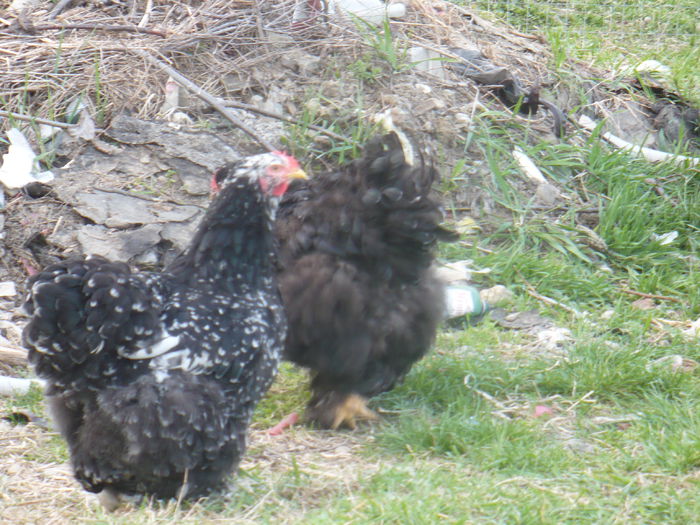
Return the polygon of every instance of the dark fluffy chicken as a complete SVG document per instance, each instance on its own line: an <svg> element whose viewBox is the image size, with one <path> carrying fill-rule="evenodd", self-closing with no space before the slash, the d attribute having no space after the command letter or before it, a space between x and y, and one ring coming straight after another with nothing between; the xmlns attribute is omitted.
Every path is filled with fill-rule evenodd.
<svg viewBox="0 0 700 525"><path fill-rule="evenodd" d="M289 325L284 357L312 371L312 394L307 413L308 419L324 427L336 428L342 425L354 428L356 419L374 418L374 414L365 406L365 399L392 388L429 349L444 311L444 289L429 269L437 241L454 241L457 235L441 227L442 214L439 205L429 194L437 175L434 169L422 163L415 168L407 164L396 135L392 134L368 143L364 158L341 169L292 186L281 202L275 231L280 245L280 285Z"/></svg>
<svg viewBox="0 0 700 525"><path fill-rule="evenodd" d="M127 265L96 257L71 260L53 265L28 280L29 293L24 306L31 318L22 336L37 374L46 380L48 404L59 430L68 443L75 476L87 491L102 492L104 506L114 507L120 494L150 494L160 497L196 497L217 488L238 463L245 448L245 434L254 407L272 382L282 350L286 327L275 276L276 266L272 221L274 211L291 178L304 177L295 159L275 152L247 158L218 172L215 179L221 187L187 249L162 274L131 271Z"/></svg>

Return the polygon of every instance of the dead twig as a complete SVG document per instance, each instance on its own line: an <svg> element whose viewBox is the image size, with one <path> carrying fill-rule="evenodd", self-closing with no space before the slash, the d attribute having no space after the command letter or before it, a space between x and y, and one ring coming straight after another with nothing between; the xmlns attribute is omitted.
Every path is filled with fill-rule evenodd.
<svg viewBox="0 0 700 525"><path fill-rule="evenodd" d="M681 302L680 299L668 296L652 294L645 293L629 289L623 288L620 291L624 293L641 297L665 301L676 302Z"/></svg>
<svg viewBox="0 0 700 525"><path fill-rule="evenodd" d="M582 314L580 312L552 298L537 293L531 283L524 277L520 271L516 270L518 275L526 285L526 291L530 296L547 304L561 308L566 311L574 315L579 316Z"/></svg>
<svg viewBox="0 0 700 525"><path fill-rule="evenodd" d="M32 31L61 30L68 30L72 29L79 30L104 31L117 32L130 32L142 34L149 34L161 37L162 38L167 38L167 33L159 30L151 29L135 26L108 25L92 24L45 24L32 26Z"/></svg>
<svg viewBox="0 0 700 525"><path fill-rule="evenodd" d="M506 414L513 411L505 405L489 394L474 387L469 387L471 391L472 391L480 396L484 399L495 405L499 410L492 411L492 414L502 419L509 420L513 419Z"/></svg>
<svg viewBox="0 0 700 525"><path fill-rule="evenodd" d="M132 49L131 51L145 59L145 60L168 74L176 82L196 96L208 103L233 124L260 144L269 151L274 151L277 149L244 123L230 111L221 104L220 100L212 95L190 80L173 68L167 65L142 49Z"/></svg>
<svg viewBox="0 0 700 525"><path fill-rule="evenodd" d="M0 117L12 118L13 119L47 125L54 127L65 129L69 129L75 127L75 124L70 124L58 122L33 116L20 114L7 111L3 110L0 110Z"/></svg>
<svg viewBox="0 0 700 525"><path fill-rule="evenodd" d="M527 293L534 298L539 300L547 304L561 308L566 311L579 317L580 312L556 300L546 296L540 294L533 290L531 287L527 286L526 289Z"/></svg>
<svg viewBox="0 0 700 525"><path fill-rule="evenodd" d="M54 7L47 17L49 20L53 20L65 10L72 4L72 0L60 0Z"/></svg>
<svg viewBox="0 0 700 525"><path fill-rule="evenodd" d="M153 5L153 0L147 0L147 3L144 14L137 26L140 28L144 28L149 23Z"/></svg>

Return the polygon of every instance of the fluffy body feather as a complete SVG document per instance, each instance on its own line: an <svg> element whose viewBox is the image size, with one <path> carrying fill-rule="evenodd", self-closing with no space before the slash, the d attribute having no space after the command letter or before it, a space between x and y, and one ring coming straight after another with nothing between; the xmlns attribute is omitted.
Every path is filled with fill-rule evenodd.
<svg viewBox="0 0 700 525"><path fill-rule="evenodd" d="M221 188L188 247L163 273L135 272L126 265L97 257L70 260L50 266L29 279L25 309L31 317L23 335L29 358L39 376L46 379L48 403L59 430L67 441L76 478L88 491L122 494L152 494L158 497L201 496L218 487L239 461L245 449L245 434L255 405L273 381L287 328L275 279L276 265L271 215L290 178L300 174L296 161L272 153L246 159L216 175Z"/></svg>
<svg viewBox="0 0 700 525"><path fill-rule="evenodd" d="M355 426L355 419L374 417L364 405L363 399L391 389L429 349L444 311L444 289L429 269L437 241L453 241L456 234L441 227L442 214L438 204L430 195L431 186L437 175L434 169L423 164L415 168L407 164L396 135L387 135L368 144L364 158L341 169L292 186L281 202L276 228L280 249L280 286L289 322L289 332L285 349L285 358L312 370L312 396L307 414L309 419L325 427Z"/></svg>

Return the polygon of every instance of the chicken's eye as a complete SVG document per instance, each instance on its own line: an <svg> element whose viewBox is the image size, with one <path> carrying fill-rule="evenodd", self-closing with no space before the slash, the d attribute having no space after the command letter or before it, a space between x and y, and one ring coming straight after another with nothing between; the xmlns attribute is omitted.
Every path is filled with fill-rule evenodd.
<svg viewBox="0 0 700 525"><path fill-rule="evenodd" d="M284 165L280 164L273 164L269 166L268 170L270 174L275 175L282 174L284 170Z"/></svg>

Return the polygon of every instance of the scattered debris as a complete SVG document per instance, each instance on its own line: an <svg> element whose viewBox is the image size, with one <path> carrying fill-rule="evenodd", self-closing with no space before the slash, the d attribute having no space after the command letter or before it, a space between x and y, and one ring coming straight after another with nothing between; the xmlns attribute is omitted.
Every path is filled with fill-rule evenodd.
<svg viewBox="0 0 700 525"><path fill-rule="evenodd" d="M608 320L612 319L615 315L615 311L611 309L610 309L603 311L600 315L600 319L603 320Z"/></svg>
<svg viewBox="0 0 700 525"><path fill-rule="evenodd" d="M673 91L674 89L672 82L672 70L664 64L656 60L646 60L634 66L633 72L638 75L643 82L652 87L659 88L669 91Z"/></svg>
<svg viewBox="0 0 700 525"><path fill-rule="evenodd" d="M657 144L656 138L653 127L653 123L649 118L648 111L640 102L632 100L633 101L626 101L622 107L609 114L605 120L605 126L608 131L626 141L633 144L638 144L645 147L654 148Z"/></svg>
<svg viewBox="0 0 700 525"><path fill-rule="evenodd" d="M15 282L11 281L6 281L4 282L0 282L0 297L13 297L17 294Z"/></svg>
<svg viewBox="0 0 700 525"><path fill-rule="evenodd" d="M654 360L646 365L647 372L660 369L668 369L674 372L691 373L695 371L700 365L697 361L680 355L669 355Z"/></svg>
<svg viewBox="0 0 700 525"><path fill-rule="evenodd" d="M529 285L528 285L526 290L529 295L547 304L558 307L578 317L582 316L582 313L577 310L562 303L552 298L542 295L537 292Z"/></svg>
<svg viewBox="0 0 700 525"><path fill-rule="evenodd" d="M460 73L465 77L492 88L497 97L510 109L526 115L535 116L540 106L546 108L551 114L553 121L552 129L555 136L560 138L564 136L565 114L553 103L540 97L540 87L538 83L533 84L528 91L525 90L517 76L506 68L494 64L478 50L474 49L450 48L450 53L462 60L451 64L454 70Z"/></svg>
<svg viewBox="0 0 700 525"><path fill-rule="evenodd" d="M502 285L497 285L480 291L481 299L488 304L493 306L500 305L507 303L513 300L514 296L513 292L504 286Z"/></svg>
<svg viewBox="0 0 700 525"><path fill-rule="evenodd" d="M134 262L138 258L144 263L153 265L157 263L158 257L153 254L149 254L161 240L160 234L163 228L152 224L137 229L119 232L114 232L100 226L87 224L79 229L76 236L81 248L81 251L87 255L99 255L109 259L127 262Z"/></svg>
<svg viewBox="0 0 700 525"><path fill-rule="evenodd" d="M534 332L536 339L536 345L540 348L544 349L552 353L562 348L567 343L573 341L571 332L568 328L553 326L554 327L544 328Z"/></svg>
<svg viewBox="0 0 700 525"><path fill-rule="evenodd" d="M629 424L637 421L641 418L634 414L625 414L627 415L613 416L595 416L589 419L589 421L592 425L601 426L609 426L607 425L616 426L625 425L629 426Z"/></svg>
<svg viewBox="0 0 700 525"><path fill-rule="evenodd" d="M566 354L565 349L566 345L573 340L571 332L568 328L556 326L552 320L543 316L534 310L508 313L500 307L491 312L492 319L500 326L511 329L522 330L533 337L533 342L525 345L535 352L547 354L551 357L561 357Z"/></svg>
<svg viewBox="0 0 700 525"><path fill-rule="evenodd" d="M8 117L14 120L18 120L26 122L31 122L39 124L40 128L40 136L43 138L49 138L51 134L61 129L71 129L74 125L33 116L2 110L0 110L0 117ZM53 130L52 132L42 133L45 127Z"/></svg>
<svg viewBox="0 0 700 525"><path fill-rule="evenodd" d="M67 129L67 133L73 138L88 142L93 141L96 137L96 125L90 114L88 108L84 108L80 111L80 115L77 124Z"/></svg>
<svg viewBox="0 0 700 525"><path fill-rule="evenodd" d="M544 405L536 405L534 409L534 417L550 416L554 415L554 410L552 407Z"/></svg>
<svg viewBox="0 0 700 525"><path fill-rule="evenodd" d="M532 160L518 147L515 147L512 153L518 165L526 176L532 181L539 184L544 184L547 182L542 173Z"/></svg>
<svg viewBox="0 0 700 525"><path fill-rule="evenodd" d="M173 80L187 89L196 96L201 98L213 107L229 121L269 151L273 151L277 149L273 146L265 139L248 126L230 110L223 106L219 100L173 68L154 57L144 50L136 48L131 51L146 59L146 61L168 73Z"/></svg>
<svg viewBox="0 0 700 525"><path fill-rule="evenodd" d="M12 395L25 394L34 386L43 388L44 382L39 379L27 379L4 376L0 376L0 395Z"/></svg>
<svg viewBox="0 0 700 525"><path fill-rule="evenodd" d="M688 339L692 339L700 337L700 318L694 321L683 321L667 319L655 319L650 320L659 330L666 331L668 326L680 329L684 337Z"/></svg>
<svg viewBox="0 0 700 525"><path fill-rule="evenodd" d="M308 27L315 23L328 18L337 21L348 19L353 22L359 20L368 25L380 26L387 19L404 17L406 13L406 5L398 2L387 4L380 0L331 0L323 3L305 0L296 0L292 23L295 28Z"/></svg>
<svg viewBox="0 0 700 525"><path fill-rule="evenodd" d="M45 183L53 180L54 176L50 171L37 172L34 163L36 156L27 139L21 131L16 128L12 128L6 132L10 143L9 151L3 155L3 163L0 169L0 182L8 189L19 189L30 183L37 182L41 182Z"/></svg>
<svg viewBox="0 0 700 525"><path fill-rule="evenodd" d="M478 289L472 286L464 285L450 285L446 287L446 308L445 319L451 319L467 315L478 318L490 310L490 306L482 300Z"/></svg>
<svg viewBox="0 0 700 525"><path fill-rule="evenodd" d="M700 317L696 321L692 322L688 328L682 331L686 336L691 338L694 337L700 337Z"/></svg>
<svg viewBox="0 0 700 525"><path fill-rule="evenodd" d="M666 145L666 147L681 143L688 147L692 150L697 151L695 146L700 138L700 110L692 107L687 107L680 103L673 103L662 98L655 103L651 108L652 112L656 114L653 121L653 125L657 132L657 143Z"/></svg>
<svg viewBox="0 0 700 525"><path fill-rule="evenodd" d="M671 161L679 163L688 162L693 165L698 165L700 162L700 158L684 156L660 151L638 145L632 144L608 132L601 133L602 138L621 149L628 151L634 155L640 156L651 162L656 162ZM590 131L594 131L597 128L598 124L582 113L577 122L584 128Z"/></svg>
<svg viewBox="0 0 700 525"><path fill-rule="evenodd" d="M241 154L220 136L214 133L180 126L175 126L168 122L148 121L123 114L116 117L106 132L106 136L128 147L116 154L102 155L101 161L111 165L124 163L131 168L126 172L133 176L165 171L172 168L183 183L183 189L192 195L208 195L211 174L225 163L232 162L240 158ZM117 166L111 166L110 171L120 168ZM138 164L144 164L144 160L148 164L139 168Z"/></svg>
<svg viewBox="0 0 700 525"><path fill-rule="evenodd" d="M651 299L659 300L661 301L680 302L678 298L673 297L654 294L650 294L637 291L625 288L621 288L620 292L641 297Z"/></svg>
<svg viewBox="0 0 700 525"><path fill-rule="evenodd" d="M667 245L673 243L677 239L679 235L677 231L673 231L662 234L656 234L652 233L652 239L660 245Z"/></svg>
<svg viewBox="0 0 700 525"><path fill-rule="evenodd" d="M162 264L199 217L198 205L205 205L211 171L221 163L236 159L249 144L227 130L205 102L185 103L188 94L172 80L165 84L167 97L154 87L164 83L161 65L145 57L136 60L96 23L109 17L133 19L134 2L39 2L14 0L30 7L32 20L47 16L84 23L34 34L5 32L1 45L7 56L4 84L20 93L32 93L25 112L42 115L71 113L66 102L80 92L93 97L96 74L100 74L101 117L83 107L78 125L36 119L30 115L15 118L47 125L45 137L60 142L60 156L72 162L57 171L52 193L18 198L2 217L9 223L3 232L11 268L35 272L42 262L19 250L28 233L41 232L52 255L63 257L73 252L89 252L150 265ZM354 37L352 23L342 26L321 16L313 22L320 34L298 37L290 28L290 3L241 1L235 9L223 1L211 6L204 2L194 8L146 9L141 22L160 31L128 33L128 47L148 50L152 57L166 57L171 67L208 92L226 108L236 108L241 120L276 147L279 134L260 133L250 112L288 122L306 108L298 93L319 89L319 113L325 122L339 122L351 104L343 97L344 79L313 83L310 79L326 64L329 48L360 63L368 44ZM484 20L466 8L441 1L411 3L404 19L391 25L397 39L407 29L417 50L408 58L420 80L394 73L391 88L372 92L367 81L364 101L368 115L390 108L392 115L402 115L401 127L444 147L447 170L464 149L450 150L450 141L471 132L492 91L476 78L480 70L491 75L482 77L500 88L512 72L521 77L520 92L503 103L529 117L539 84L554 91L565 112L595 104L598 117L612 115L627 94L610 95L603 83L585 91L591 100L569 100L547 80L548 49L536 39ZM355 459L363 445L345 435L300 431L270 437L272 430L260 429L252 438L263 451L252 450L243 467L273 469L278 476L288 475L293 460L320 475L313 485L299 488L309 495L323 495L334 482L344 490L362 484L355 465L340 459ZM506 419L543 414L543 426L559 435L566 446L583 453L595 447L583 440L571 437L574 417L555 399L525 400L514 395L502 400L474 388L475 393L494 405L494 416ZM17 455L3 465L6 472L28 471L49 497L41 510L85 505L66 467L30 462ZM489 170L476 159L455 193L466 188L477 196L455 197L459 231L473 233L479 220L498 210L498 205L478 192L479 177ZM615 114L620 136L627 137L637 129L662 128L670 142L681 136L678 122L688 120L688 110L670 103L651 116L632 111ZM510 315L501 326L532 331L538 346L565 344L570 333L523 313ZM453 66L445 67L450 47L478 41L484 45L489 64L462 60L472 71L456 80ZM554 184L539 181L535 193L536 206L559 207L566 198ZM561 135L567 117L550 109L555 124L539 129L540 120L528 119L528 127L552 141L551 130ZM512 299L512 292L499 286L478 293L481 302L491 305ZM700 334L700 321L659 321L695 338ZM57 64L56 49L61 49L61 64L81 66L62 76L60 91L51 86ZM698 364L680 356L668 356L656 364L683 371ZM4 353L0 346L0 363L26 364L26 353ZM328 142L347 139L319 126L307 126ZM635 416L599 418L598 424L629 425ZM528 288L528 293L545 303L576 313L573 309ZM38 514L31 496L18 504L30 503L28 523ZM474 270L466 266L455 282L467 282ZM190 117L212 130L208 132L189 128ZM582 66L577 77L604 78ZM265 108L253 108L238 100L259 100ZM591 229L597 226L597 210L589 213ZM422 103L423 116L416 118L411 109ZM419 18L435 7L435 20ZM112 125L102 136L95 123ZM679 301L673 297L649 296L656 301ZM161 111L168 122L149 121ZM272 85L285 90L283 98L272 92ZM244 79L237 84L224 79L237 75ZM115 118L125 106L134 113ZM347 463L341 476L332 468ZM136 222L128 209L148 221ZM195 46L208 49L207 53L192 53ZM37 442L45 433L22 440ZM363 475L380 467L369 464ZM89 30L91 46L83 46ZM89 139L96 133L106 141ZM57 130L76 127L72 133ZM104 202L110 213L98 208Z"/></svg>
<svg viewBox="0 0 700 525"><path fill-rule="evenodd" d="M436 265L435 270L434 270L437 277L443 282L447 284L460 283L465 284L471 281L472 274L477 273L488 273L490 269L479 270L473 269L473 260L462 260Z"/></svg>
<svg viewBox="0 0 700 525"><path fill-rule="evenodd" d="M535 193L535 199L538 205L547 208L555 207L561 203L562 193L557 187L549 183L538 184Z"/></svg>
<svg viewBox="0 0 700 525"><path fill-rule="evenodd" d="M420 46L414 46L407 49L408 60L414 65L415 69L435 77L435 78L443 80L447 78L447 72L444 64L443 55L437 51Z"/></svg>

